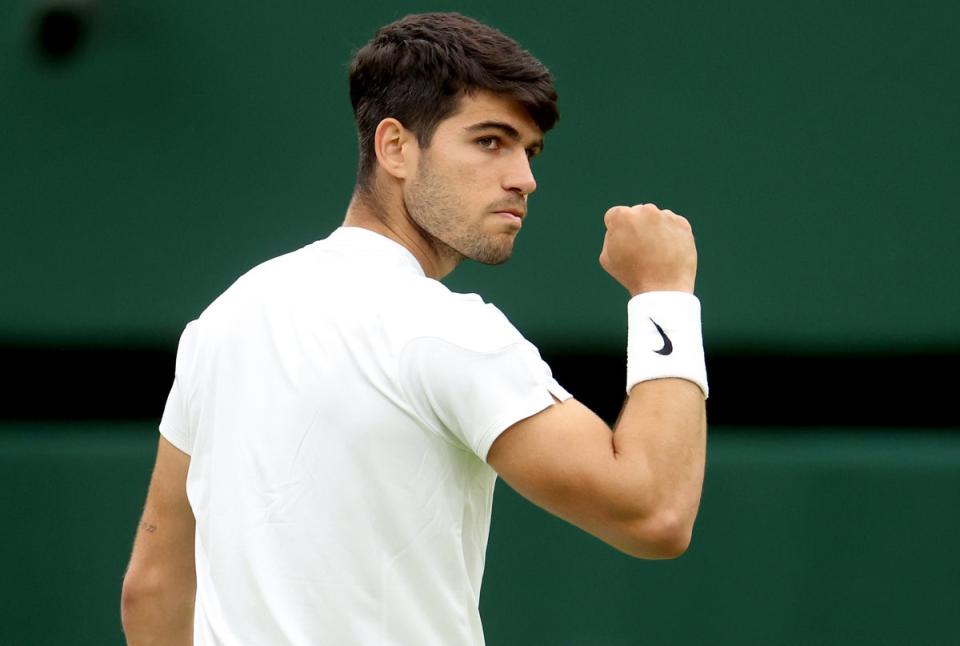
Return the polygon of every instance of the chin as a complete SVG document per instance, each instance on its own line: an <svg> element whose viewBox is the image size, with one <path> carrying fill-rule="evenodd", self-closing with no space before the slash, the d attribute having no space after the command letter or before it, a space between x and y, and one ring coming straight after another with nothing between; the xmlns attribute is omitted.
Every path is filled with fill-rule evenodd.
<svg viewBox="0 0 960 646"><path fill-rule="evenodd" d="M454 244L447 243L450 247L458 252L462 258L469 259L487 265L497 265L502 264L509 260L513 252L515 240L515 235L499 233L480 235L460 239Z"/></svg>
<svg viewBox="0 0 960 646"><path fill-rule="evenodd" d="M505 256L498 257L492 258L487 258L475 259L482 264L489 265L498 265L506 263L510 258L510 254Z"/></svg>
<svg viewBox="0 0 960 646"><path fill-rule="evenodd" d="M512 257L512 244L508 248L492 249L486 249L481 252L471 256L471 259L486 265L498 265L506 262Z"/></svg>

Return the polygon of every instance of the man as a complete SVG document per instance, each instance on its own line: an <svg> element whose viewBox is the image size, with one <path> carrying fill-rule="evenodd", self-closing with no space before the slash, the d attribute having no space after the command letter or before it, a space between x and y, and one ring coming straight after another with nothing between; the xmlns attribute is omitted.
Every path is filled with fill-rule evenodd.
<svg viewBox="0 0 960 646"><path fill-rule="evenodd" d="M506 262L527 215L527 197L537 188L530 164L557 118L555 93L548 70L513 41L491 28L456 14L424 14L386 25L356 56L351 69L351 93L361 144L357 187L342 226L325 239L263 264L242 277L186 328L179 345L175 380L161 423L157 461L123 591L123 625L130 644L482 644L479 594L496 474L529 499L634 557L671 559L686 550L699 502L704 466L706 385L697 299L693 295L697 252L686 220L651 204L609 209L600 263L630 293L627 401L614 432L558 384L534 347L494 308L472 295L456 295L437 282L465 258L491 264Z"/></svg>

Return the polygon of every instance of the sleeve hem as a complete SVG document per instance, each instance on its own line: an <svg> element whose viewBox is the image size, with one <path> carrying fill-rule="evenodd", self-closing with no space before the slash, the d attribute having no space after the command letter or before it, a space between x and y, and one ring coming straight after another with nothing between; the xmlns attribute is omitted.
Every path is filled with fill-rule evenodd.
<svg viewBox="0 0 960 646"><path fill-rule="evenodd" d="M477 454L485 463L492 443L505 431L516 423L545 410L554 404L554 394L548 386L534 393L528 398L507 412L496 418L481 435L474 449Z"/></svg>
<svg viewBox="0 0 960 646"><path fill-rule="evenodd" d="M161 422L158 427L160 434L176 448L186 454L191 456L191 451L187 445L187 443L184 439L186 434L180 429L171 428L170 425Z"/></svg>

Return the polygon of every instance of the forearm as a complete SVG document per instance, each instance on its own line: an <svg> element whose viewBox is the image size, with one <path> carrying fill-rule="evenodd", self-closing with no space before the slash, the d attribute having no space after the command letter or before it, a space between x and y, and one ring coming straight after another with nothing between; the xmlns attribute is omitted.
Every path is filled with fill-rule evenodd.
<svg viewBox="0 0 960 646"><path fill-rule="evenodd" d="M691 293L680 291L650 291L633 296L628 304L627 384L629 396L611 440L619 477L634 494L628 497L634 513L633 522L652 526L641 528L641 534L650 534L656 539L687 546L699 504L705 460L705 399L708 389L704 359L699 302Z"/></svg>
<svg viewBox="0 0 960 646"><path fill-rule="evenodd" d="M688 543L699 505L704 476L706 444L706 419L704 394L696 384L680 379L658 379L639 383L633 387L612 436L612 445L616 466L616 486L623 491L631 512L627 517L636 525L634 533L652 542L655 551L682 552Z"/></svg>

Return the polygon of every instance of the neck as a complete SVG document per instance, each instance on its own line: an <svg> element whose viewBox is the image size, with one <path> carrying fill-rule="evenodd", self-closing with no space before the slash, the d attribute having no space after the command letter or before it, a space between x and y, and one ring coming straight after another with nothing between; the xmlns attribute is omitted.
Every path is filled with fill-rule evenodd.
<svg viewBox="0 0 960 646"><path fill-rule="evenodd" d="M423 269L426 276L439 280L449 274L459 262L461 257L443 243L437 240L413 221L408 212L399 191L392 191L384 197L380 191L364 191L358 188L354 192L342 226L365 228L388 238L403 246L412 253Z"/></svg>

